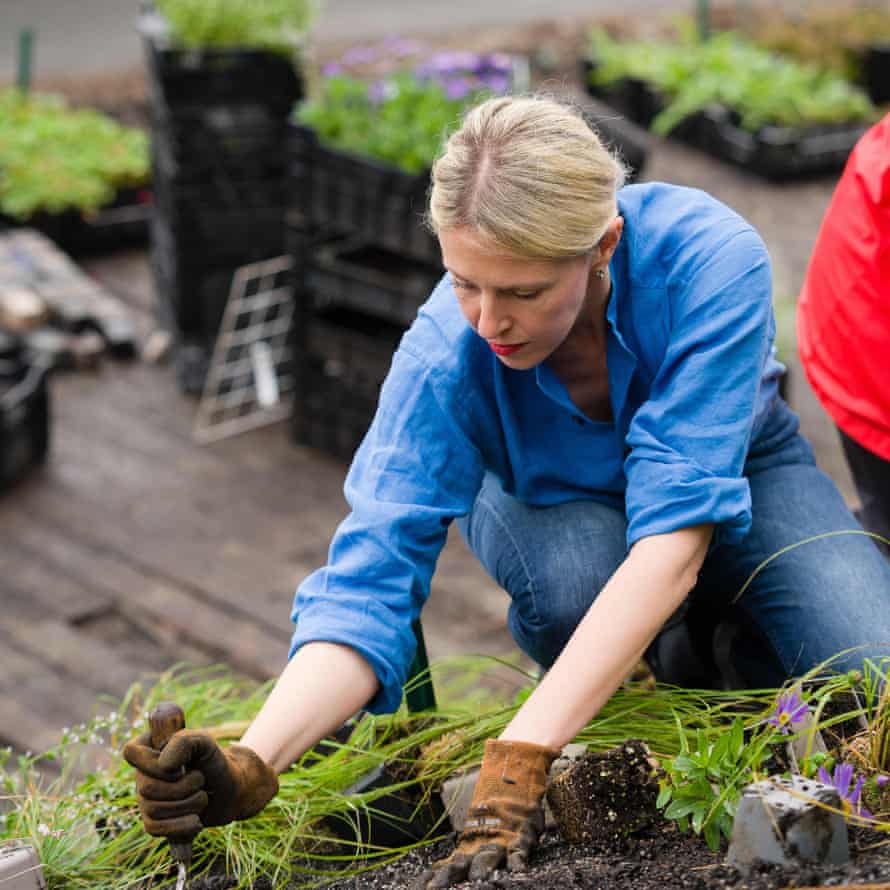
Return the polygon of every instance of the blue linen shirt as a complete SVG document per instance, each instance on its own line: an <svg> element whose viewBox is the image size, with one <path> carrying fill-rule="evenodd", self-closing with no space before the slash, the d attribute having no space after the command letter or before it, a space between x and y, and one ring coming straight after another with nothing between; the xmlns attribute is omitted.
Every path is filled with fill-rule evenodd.
<svg viewBox="0 0 890 890"><path fill-rule="evenodd" d="M753 430L775 396L783 367L774 360L770 261L760 237L740 216L702 191L649 182L621 189L618 202L625 229L610 264L612 289L607 308L607 363L614 422L591 421L575 407L561 381L546 363L525 371L507 368L465 321L448 277L443 278L400 343L381 391L376 416L353 460L344 488L351 511L333 536L327 565L310 575L297 590L291 615L296 624L289 655L311 640L335 642L353 647L371 663L381 685L368 710L383 713L397 709L415 645L411 624L427 598L434 569L452 519L469 513L486 471L496 475L508 493L531 505L546 506L579 499L599 500L626 512L628 548L641 538L703 523L715 524L715 538L736 542L746 534L751 522L750 492L742 471Z"/></svg>

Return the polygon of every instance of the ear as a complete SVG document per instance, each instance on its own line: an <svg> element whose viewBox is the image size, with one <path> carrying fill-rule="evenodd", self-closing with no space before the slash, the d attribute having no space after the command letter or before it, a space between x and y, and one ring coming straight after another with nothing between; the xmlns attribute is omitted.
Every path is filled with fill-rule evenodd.
<svg viewBox="0 0 890 890"><path fill-rule="evenodd" d="M599 252L597 264L607 265L619 243L623 232L624 221L622 216L616 216L611 222L603 235L597 245Z"/></svg>

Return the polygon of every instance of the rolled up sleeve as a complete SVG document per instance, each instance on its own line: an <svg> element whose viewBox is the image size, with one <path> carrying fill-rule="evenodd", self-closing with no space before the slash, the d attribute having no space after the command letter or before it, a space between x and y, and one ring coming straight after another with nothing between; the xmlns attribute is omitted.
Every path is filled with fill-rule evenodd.
<svg viewBox="0 0 890 890"><path fill-rule="evenodd" d="M310 575L297 589L291 618L297 623L291 642L290 655L310 641L327 641L351 646L369 662L379 679L380 689L367 709L376 713L396 711L401 702L403 688L416 647L411 625L428 596L434 568L453 518L468 513L482 480L482 459L467 435L456 390L403 346L397 353L382 389L376 416L351 465L344 489L351 511L333 536L327 565Z"/></svg>
<svg viewBox="0 0 890 890"><path fill-rule="evenodd" d="M771 295L771 271L766 248L754 231L746 228L729 238L686 278L668 279L672 314L669 344L647 399L632 417L626 442L630 449L625 461L628 547L643 537L706 523L715 524L715 540L734 542L744 537L751 525L751 502L749 484L742 474L751 435L757 395L774 328Z"/></svg>

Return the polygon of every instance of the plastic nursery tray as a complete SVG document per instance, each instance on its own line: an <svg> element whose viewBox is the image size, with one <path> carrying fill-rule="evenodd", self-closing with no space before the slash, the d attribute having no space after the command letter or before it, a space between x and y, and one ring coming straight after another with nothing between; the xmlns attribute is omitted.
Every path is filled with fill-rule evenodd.
<svg viewBox="0 0 890 890"><path fill-rule="evenodd" d="M670 133L671 137L771 180L797 178L832 173L842 168L850 152L867 128L868 123L852 122L803 128L766 126L755 132L746 131L738 124L739 116L730 109L714 104L683 121ZM623 79L607 86L590 84L589 75L596 66L589 60L583 60L582 67L588 92L646 128L665 104L664 99L645 82L633 79Z"/></svg>
<svg viewBox="0 0 890 890"><path fill-rule="evenodd" d="M128 247L142 247L148 243L149 221L152 215L153 197L151 187L147 184L140 187L121 189L113 201L93 213L88 214L72 209L54 213L39 211L26 220L21 221L0 216L0 227L14 228L24 226L41 231L69 255L78 256L108 252Z"/></svg>
<svg viewBox="0 0 890 890"><path fill-rule="evenodd" d="M405 257L360 239L348 239L340 243L331 243L321 246L312 253L307 278L308 289L315 294L317 305L337 303L397 324L408 325L413 321L421 304L426 301L442 274L442 269L424 262Z"/></svg>
<svg viewBox="0 0 890 890"><path fill-rule="evenodd" d="M6 490L23 477L33 467L45 462L49 441L49 403L46 368L42 365L29 363L23 344L19 338L0 331L0 491Z"/></svg>
<svg viewBox="0 0 890 890"><path fill-rule="evenodd" d="M296 158L296 171L292 171L297 198L311 224L336 228L357 235L397 253L433 263L439 263L439 244L423 223L429 179L429 173L413 175L374 159L343 152L321 144L311 130L294 124L291 131L290 148L292 157Z"/></svg>

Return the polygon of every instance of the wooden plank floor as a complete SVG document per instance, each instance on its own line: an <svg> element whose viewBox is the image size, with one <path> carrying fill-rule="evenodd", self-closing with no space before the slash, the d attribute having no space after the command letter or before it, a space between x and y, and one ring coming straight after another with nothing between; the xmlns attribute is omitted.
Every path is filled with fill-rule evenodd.
<svg viewBox="0 0 890 890"><path fill-rule="evenodd" d="M306 574L324 563L330 536L347 509L342 495L343 463L292 443L285 423L206 446L193 443L190 432L196 401L179 393L171 368L143 363L106 361L99 371L58 374L52 382L52 445L48 464L0 499L0 592L0 744L38 751L58 740L60 730L110 708L99 696L119 696L134 680L183 660L198 664L223 662L258 679L275 676L284 664L292 626L288 617L295 587ZM430 657L459 652L510 653L514 648L505 627L506 600L454 533L443 554L424 621ZM135 251L83 264L129 305L143 338L152 330L152 289L145 253Z"/></svg>

